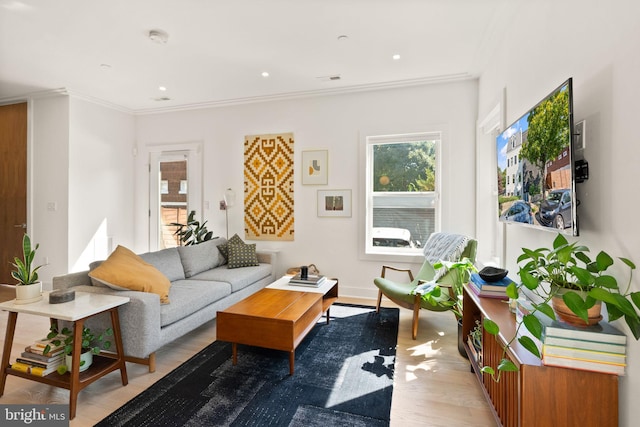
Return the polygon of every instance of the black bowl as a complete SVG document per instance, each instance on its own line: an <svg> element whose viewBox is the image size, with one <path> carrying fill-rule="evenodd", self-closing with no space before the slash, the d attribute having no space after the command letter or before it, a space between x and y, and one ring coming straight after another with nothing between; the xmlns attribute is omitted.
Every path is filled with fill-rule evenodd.
<svg viewBox="0 0 640 427"><path fill-rule="evenodd" d="M503 269L495 267L488 266L483 268L479 273L480 277L487 282L495 282L500 280L504 278L508 274L508 270Z"/></svg>

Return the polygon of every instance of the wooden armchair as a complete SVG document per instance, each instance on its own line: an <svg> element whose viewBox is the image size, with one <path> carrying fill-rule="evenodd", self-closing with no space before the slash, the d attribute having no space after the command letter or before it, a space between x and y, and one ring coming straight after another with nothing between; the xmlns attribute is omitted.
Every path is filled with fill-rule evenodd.
<svg viewBox="0 0 640 427"><path fill-rule="evenodd" d="M403 269L386 265L382 265L381 277L374 279L374 283L379 289L376 309L378 312L383 295L401 307L413 310L412 338L416 339L418 327L419 311L423 309L434 311L447 311L449 307L442 305L434 305L427 301L422 299L421 294L412 292L420 283L434 281L442 287L450 287L453 282L453 275L459 273L455 271L447 272L443 269L435 270L432 265L438 261L458 261L466 257L473 262L475 262L477 247L477 241L461 235L446 233L433 233L425 245L425 260L416 276L408 269ZM399 283L386 278L387 270L406 272L409 279L409 283ZM453 294L443 292L438 300L443 301L451 300Z"/></svg>

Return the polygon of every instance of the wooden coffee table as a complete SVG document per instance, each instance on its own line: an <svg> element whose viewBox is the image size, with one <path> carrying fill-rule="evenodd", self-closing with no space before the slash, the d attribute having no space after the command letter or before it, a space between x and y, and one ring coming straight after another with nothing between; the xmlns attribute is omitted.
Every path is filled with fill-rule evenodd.
<svg viewBox="0 0 640 427"><path fill-rule="evenodd" d="M332 292L323 293L314 289L307 291L303 289L288 290L277 288L265 288L223 311L217 312L217 340L232 342L232 361L235 366L237 362L237 344L249 345L289 352L290 375L294 375L295 349L316 324L323 312L327 311L331 304L337 297L337 280L332 280L327 290Z"/></svg>

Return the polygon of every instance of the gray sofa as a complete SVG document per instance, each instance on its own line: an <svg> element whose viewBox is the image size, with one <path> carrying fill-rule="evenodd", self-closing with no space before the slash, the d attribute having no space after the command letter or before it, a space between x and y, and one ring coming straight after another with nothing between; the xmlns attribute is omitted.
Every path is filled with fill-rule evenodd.
<svg viewBox="0 0 640 427"><path fill-rule="evenodd" d="M148 365L150 373L155 371L155 352L161 347L210 320L215 318L218 310L223 310L275 281L275 253L265 252L256 252L259 265L229 269L226 260L216 246L226 243L226 239L219 238L196 245L166 249L139 255L147 262L153 265L171 281L169 293L169 304L161 304L159 294L126 290L116 290L101 285L89 277L90 270L53 277L53 289L73 289L77 291L112 294L130 297L130 302L118 308L125 356L127 361ZM104 314L87 319L86 325L95 332L105 329L111 325L109 316ZM95 268L99 263L93 263L91 268Z"/></svg>

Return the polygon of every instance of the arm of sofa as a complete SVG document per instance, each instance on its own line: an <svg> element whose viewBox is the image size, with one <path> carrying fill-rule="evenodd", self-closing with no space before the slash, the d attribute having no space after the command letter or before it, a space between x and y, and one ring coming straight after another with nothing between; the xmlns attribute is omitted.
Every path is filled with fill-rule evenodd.
<svg viewBox="0 0 640 427"><path fill-rule="evenodd" d="M117 291L105 287L89 286L82 286L74 289L83 292L98 293L129 297L130 301L118 308L119 318L125 356L144 359L160 347L160 330L161 318L159 295L152 293L133 291ZM86 325L98 334L111 327L111 319L108 313L102 313L87 320Z"/></svg>
<svg viewBox="0 0 640 427"><path fill-rule="evenodd" d="M146 358L160 347L160 327L161 323L159 295L152 293L114 290L106 287L93 286L88 275L89 270L53 277L53 290L74 288L75 291L108 294L129 297L130 302L118 308L125 355L140 358ZM92 318L87 321L89 327L99 332L111 327L110 315L104 314Z"/></svg>
<svg viewBox="0 0 640 427"><path fill-rule="evenodd" d="M272 265L271 278L275 281L276 276L276 272L278 265L278 251L270 250L260 250L255 252L260 263L267 263Z"/></svg>
<svg viewBox="0 0 640 427"><path fill-rule="evenodd" d="M78 286L91 286L91 280L89 276L88 277L89 272L88 270L79 272L71 273L65 275L53 277L52 282L53 289L56 290L60 289L63 290Z"/></svg>

